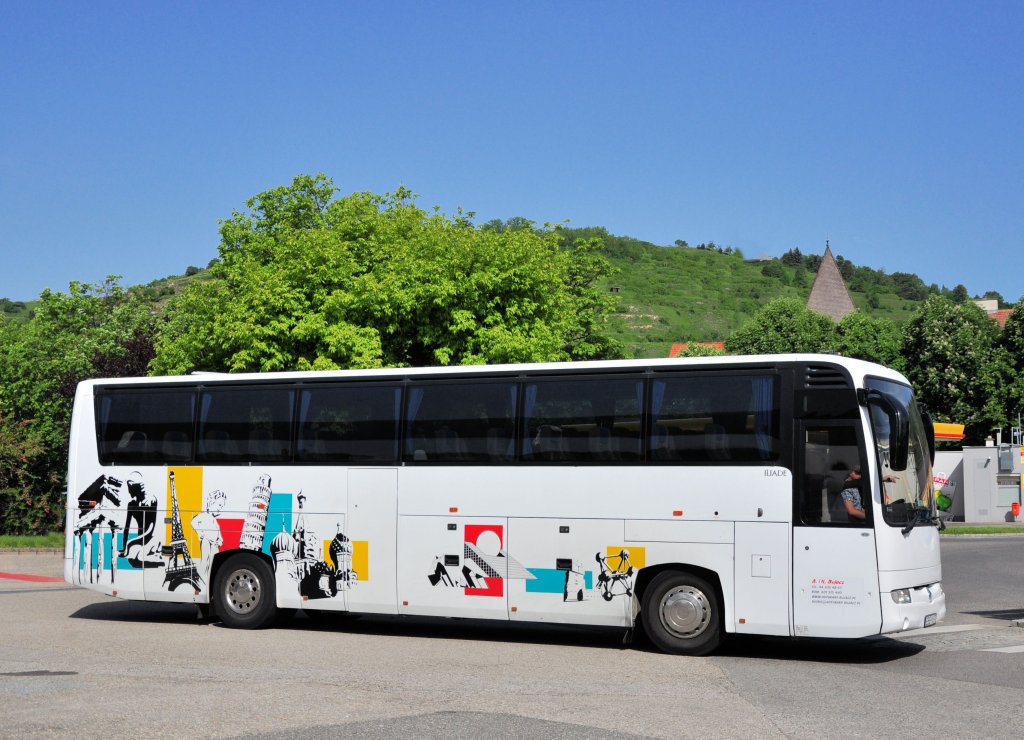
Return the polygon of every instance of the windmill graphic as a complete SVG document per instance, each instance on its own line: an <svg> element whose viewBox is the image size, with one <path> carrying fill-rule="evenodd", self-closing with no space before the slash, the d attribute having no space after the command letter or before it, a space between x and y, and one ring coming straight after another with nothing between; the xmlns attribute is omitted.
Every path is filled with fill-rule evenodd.
<svg viewBox="0 0 1024 740"><path fill-rule="evenodd" d="M172 533L171 542L163 548L163 554L168 557L168 563L166 567L164 583L170 591L174 591L179 585L190 584L197 594L200 589L200 579L195 565L188 551L188 547L183 532L176 493L174 472L170 471L169 480L172 502Z"/></svg>

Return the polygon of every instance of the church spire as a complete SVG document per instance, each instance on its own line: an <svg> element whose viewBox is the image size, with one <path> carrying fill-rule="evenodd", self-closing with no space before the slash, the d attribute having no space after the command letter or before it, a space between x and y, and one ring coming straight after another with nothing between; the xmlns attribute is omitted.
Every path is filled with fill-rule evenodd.
<svg viewBox="0 0 1024 740"><path fill-rule="evenodd" d="M828 240L827 239L825 252L823 256L806 306L813 311L828 316L837 322L847 315L856 311L855 307L838 266L832 254Z"/></svg>

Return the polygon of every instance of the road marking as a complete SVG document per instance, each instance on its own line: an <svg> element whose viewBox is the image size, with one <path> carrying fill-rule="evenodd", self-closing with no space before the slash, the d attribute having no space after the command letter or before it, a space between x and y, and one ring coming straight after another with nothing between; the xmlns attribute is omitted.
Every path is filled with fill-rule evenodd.
<svg viewBox="0 0 1024 740"><path fill-rule="evenodd" d="M921 636L935 634L950 633L970 631L985 629L986 625L974 624L967 624L963 625L953 625L923 628L894 633L890 633L883 635L887 637L900 638L907 636Z"/></svg>
<svg viewBox="0 0 1024 740"><path fill-rule="evenodd" d="M0 572L0 578L33 582L40 583L55 583L64 581L64 577L55 577L27 574Z"/></svg>
<svg viewBox="0 0 1024 740"><path fill-rule="evenodd" d="M983 649L982 651L990 652L1009 653L1024 653L1024 645L1015 645L1017 646L1012 646L997 648L991 648Z"/></svg>

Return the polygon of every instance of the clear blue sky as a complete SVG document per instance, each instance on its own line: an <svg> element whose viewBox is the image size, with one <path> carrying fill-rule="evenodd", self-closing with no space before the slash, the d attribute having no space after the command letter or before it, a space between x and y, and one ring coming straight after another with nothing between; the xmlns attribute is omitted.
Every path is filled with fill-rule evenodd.
<svg viewBox="0 0 1024 740"><path fill-rule="evenodd" d="M516 216L606 229L661 244L708 241L740 247L746 255L822 252L828 238L835 253L864 266L917 273L928 283L998 291L1011 302L1024 295L1024 2L568 2L214 3L0 1L0 295L24 301L74 280L97 282L110 273L133 285L207 264L217 253L217 223L253 195L305 173L326 172L344 193L411 187L422 206L476 211L478 221Z"/></svg>

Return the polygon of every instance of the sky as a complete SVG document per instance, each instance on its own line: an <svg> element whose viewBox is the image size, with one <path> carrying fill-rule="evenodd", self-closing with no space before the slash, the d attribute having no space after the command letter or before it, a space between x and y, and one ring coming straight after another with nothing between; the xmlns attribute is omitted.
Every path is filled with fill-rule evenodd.
<svg viewBox="0 0 1024 740"><path fill-rule="evenodd" d="M664 245L713 241L752 256L831 250L860 266L918 274L927 284L964 285L973 296L994 289L1012 303L1024 293L1024 2L611 2L147 2L0 0L0 297L31 301L45 289L66 291L70 281L96 283L113 274L130 286L204 266L217 255L218 225L253 196L305 174L326 173L343 193L411 188L422 207L474 211L478 223L521 215L534 221L590 226Z"/></svg>

